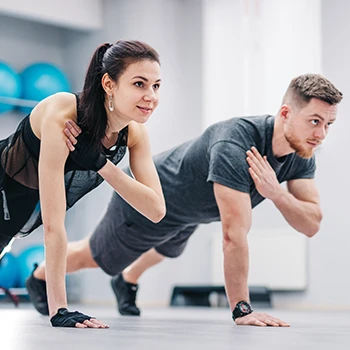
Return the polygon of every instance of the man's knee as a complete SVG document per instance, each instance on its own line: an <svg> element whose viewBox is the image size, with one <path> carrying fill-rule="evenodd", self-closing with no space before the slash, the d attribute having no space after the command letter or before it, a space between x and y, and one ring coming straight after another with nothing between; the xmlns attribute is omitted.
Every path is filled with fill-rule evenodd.
<svg viewBox="0 0 350 350"><path fill-rule="evenodd" d="M95 268L99 267L93 257L92 254L89 242L89 238L78 241L70 243L73 257L76 261L75 262L81 269L84 268Z"/></svg>

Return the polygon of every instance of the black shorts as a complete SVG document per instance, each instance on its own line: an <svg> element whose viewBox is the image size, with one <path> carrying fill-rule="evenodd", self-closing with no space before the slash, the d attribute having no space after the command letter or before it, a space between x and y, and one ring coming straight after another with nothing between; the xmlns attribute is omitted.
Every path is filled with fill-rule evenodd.
<svg viewBox="0 0 350 350"><path fill-rule="evenodd" d="M125 218L123 210L125 203L117 194L113 194L111 201L105 214L90 238L90 246L93 257L98 265L108 274L113 276L121 272L141 255L153 247L162 255L172 258L178 257L183 251L189 238L196 228L196 225L180 225L176 228L164 230L160 224L154 224L145 226L137 222L131 222Z"/></svg>
<svg viewBox="0 0 350 350"><path fill-rule="evenodd" d="M4 201L3 194L0 192L0 235L12 237L19 233L23 227L28 221L32 214L39 200L39 191L27 187L10 178L4 173L3 169L0 164L0 182L2 178L2 183L0 183L0 190L4 185L7 205L10 216L10 220L5 220L4 211Z"/></svg>

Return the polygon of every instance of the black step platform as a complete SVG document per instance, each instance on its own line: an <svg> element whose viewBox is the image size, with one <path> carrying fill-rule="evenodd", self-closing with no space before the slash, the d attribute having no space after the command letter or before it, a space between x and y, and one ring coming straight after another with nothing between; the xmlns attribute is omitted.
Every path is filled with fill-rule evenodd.
<svg viewBox="0 0 350 350"><path fill-rule="evenodd" d="M218 286L206 285L202 286L198 285L199 286L174 286L170 302L170 306L202 306L206 307L219 306L227 306L228 304L224 286ZM261 286L250 286L249 288L250 300L253 306L271 307L271 293L268 288Z"/></svg>

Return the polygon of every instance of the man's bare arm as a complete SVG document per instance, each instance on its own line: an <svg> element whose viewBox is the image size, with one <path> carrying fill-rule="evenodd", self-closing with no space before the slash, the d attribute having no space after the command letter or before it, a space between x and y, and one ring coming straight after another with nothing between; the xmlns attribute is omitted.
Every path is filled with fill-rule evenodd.
<svg viewBox="0 0 350 350"><path fill-rule="evenodd" d="M238 302L243 300L249 302L248 276L249 262L247 235L251 225L251 203L249 194L237 191L222 185L214 183L214 193L219 208L223 231L224 270L226 291L231 310L233 310ZM288 324L274 317L264 313L258 313L254 312L246 316L235 319L236 325L274 326L289 326Z"/></svg>

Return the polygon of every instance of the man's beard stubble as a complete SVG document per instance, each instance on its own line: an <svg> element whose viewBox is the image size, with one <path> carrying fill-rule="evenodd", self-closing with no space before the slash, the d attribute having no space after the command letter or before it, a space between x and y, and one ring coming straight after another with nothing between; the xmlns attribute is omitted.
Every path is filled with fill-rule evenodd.
<svg viewBox="0 0 350 350"><path fill-rule="evenodd" d="M293 134L293 133L288 134L290 135L285 134L285 137L289 144L291 148L295 150L296 154L302 158L311 158L314 152L314 148L307 148L305 145L304 147L302 141L299 141ZM320 144L320 141L315 139L309 139L311 140L306 140L305 142L309 141L311 142L315 142Z"/></svg>

